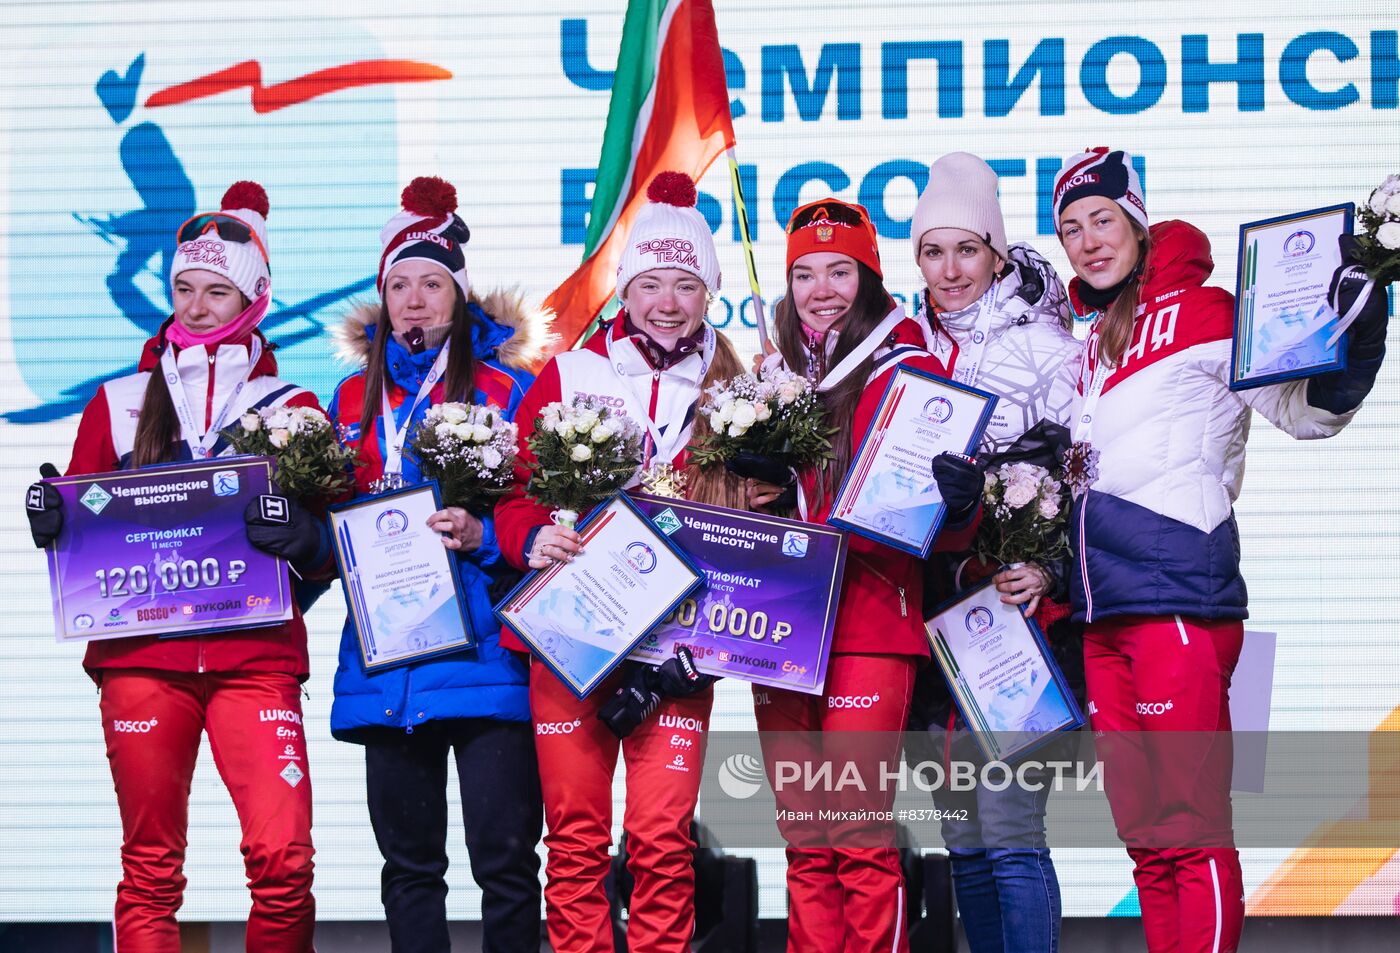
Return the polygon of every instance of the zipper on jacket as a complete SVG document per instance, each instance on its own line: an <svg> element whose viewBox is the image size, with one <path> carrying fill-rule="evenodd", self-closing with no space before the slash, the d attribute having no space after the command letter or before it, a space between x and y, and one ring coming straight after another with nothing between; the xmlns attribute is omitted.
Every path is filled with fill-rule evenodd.
<svg viewBox="0 0 1400 953"><path fill-rule="evenodd" d="M886 575L881 572L867 559L857 554L858 559L867 566L868 570L897 591L900 603L900 613L902 618L908 618L908 607L905 587L898 585Z"/></svg>
<svg viewBox="0 0 1400 953"><path fill-rule="evenodd" d="M1081 579L1085 595L1086 612L1085 619L1086 623L1092 622L1092 598L1089 580L1088 557L1085 543L1086 537L1086 523L1088 492L1086 488L1080 503L1079 558L1081 569Z"/></svg>
<svg viewBox="0 0 1400 953"><path fill-rule="evenodd" d="M651 400L648 412L649 418L653 423L656 419L657 409L659 405L659 393L661 374L660 369L654 369L652 376ZM652 446L651 428L649 425L646 429L646 440L644 446L643 463L648 463L655 453L659 453L660 448Z"/></svg>
<svg viewBox="0 0 1400 953"><path fill-rule="evenodd" d="M197 637L197 672L202 675L205 670L204 645L204 638L202 635Z"/></svg>
<svg viewBox="0 0 1400 953"><path fill-rule="evenodd" d="M212 406L215 395L215 375L216 357L215 353L210 353L208 357L209 370L207 375L208 379L206 399L206 415L204 427L206 433L212 422Z"/></svg>

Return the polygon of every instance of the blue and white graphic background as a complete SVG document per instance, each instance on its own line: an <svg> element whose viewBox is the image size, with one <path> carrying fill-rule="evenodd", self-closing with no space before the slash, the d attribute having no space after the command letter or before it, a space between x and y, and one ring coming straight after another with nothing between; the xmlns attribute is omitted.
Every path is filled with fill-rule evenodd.
<svg viewBox="0 0 1400 953"><path fill-rule="evenodd" d="M160 254L186 214L213 207L230 180L255 177L269 187L275 306L267 322L284 374L326 397L345 369L333 362L327 330L372 282L380 229L412 175L438 173L456 183L472 234L468 266L478 288L517 283L538 300L576 265L622 19L622 2L406 3L253 3L217 8L137 2L0 3L0 333L1 499L11 501L4 523L0 600L9 612L0 663L0 920L106 919L118 874L118 823L92 685L80 669L80 648L53 645L42 558L31 549L19 507L23 489L46 459L66 465L79 411L98 380L129 371L141 342L167 309ZM906 225L928 161L953 148L977 152L998 165L1009 234L1065 264L1045 218L1049 179L1062 156L1100 143L1141 155L1152 216L1189 218L1215 241L1218 283L1232 289L1238 223L1364 196L1400 162L1396 46L1400 17L1392 0L1329 5L1283 0L1267 9L1237 0L1158 2L853 3L785 0L762 5L717 2L765 292L781 291L782 222L793 205L829 191L870 205L880 229L890 287L906 295L917 286ZM1338 439L1305 447L1260 426L1251 442L1248 484L1239 509L1255 627L1280 633L1273 726L1371 731L1400 702L1397 615L1400 375L1393 360L1357 423ZM365 814L360 749L330 741L326 724L342 606L333 592L312 613L313 672L306 709L316 807L318 908L323 919L378 918L378 856ZM371 58L413 60L450 70L451 80L354 88L257 114L245 89L158 109L144 105L151 93L254 59L268 85ZM234 814L206 756L194 782L185 918L238 920L248 909ZM710 317L748 350L756 346L725 179L718 169L703 182L728 282ZM1124 904L1130 868L1117 852L1060 852L1067 915L1102 915ZM478 914L459 830L450 835L453 916ZM782 853L760 850L764 916L783 915ZM722 686L714 729L742 729L753 724L746 690ZM1245 858L1250 891L1273 873L1284 854L1255 851Z"/></svg>

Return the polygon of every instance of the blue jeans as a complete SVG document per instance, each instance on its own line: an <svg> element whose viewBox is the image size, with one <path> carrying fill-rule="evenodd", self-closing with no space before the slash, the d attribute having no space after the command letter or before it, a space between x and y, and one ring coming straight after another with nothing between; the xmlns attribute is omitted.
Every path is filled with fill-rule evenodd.
<svg viewBox="0 0 1400 953"><path fill-rule="evenodd" d="M941 822L943 838L949 850L957 904L971 953L1057 953L1061 918L1061 900L1058 882L1046 843L1045 822L1050 777L1047 772L1026 772L1026 781L1041 786L1041 791L1027 790L1014 781L1001 791L978 786L974 791L949 791L941 787L933 794L936 805L946 815Z"/></svg>

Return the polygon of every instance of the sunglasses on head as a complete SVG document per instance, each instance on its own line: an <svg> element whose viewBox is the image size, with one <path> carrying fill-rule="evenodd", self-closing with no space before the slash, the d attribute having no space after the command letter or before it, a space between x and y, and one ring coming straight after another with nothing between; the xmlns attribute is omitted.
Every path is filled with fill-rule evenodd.
<svg viewBox="0 0 1400 953"><path fill-rule="evenodd" d="M788 235L813 223L824 220L843 225L866 229L874 242L876 234L863 207L828 198L809 203L796 209L791 216L787 229Z"/></svg>
<svg viewBox="0 0 1400 953"><path fill-rule="evenodd" d="M256 232L247 224L224 213L202 213L189 219L182 225L177 234L177 239L180 244L196 240L212 230L223 240L242 244L253 243L261 253L265 263L269 262L268 254Z"/></svg>

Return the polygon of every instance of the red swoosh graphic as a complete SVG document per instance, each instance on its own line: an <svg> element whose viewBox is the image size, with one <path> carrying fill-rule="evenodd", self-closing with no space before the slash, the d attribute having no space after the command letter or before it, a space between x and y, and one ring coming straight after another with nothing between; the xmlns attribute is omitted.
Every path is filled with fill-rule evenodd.
<svg viewBox="0 0 1400 953"><path fill-rule="evenodd" d="M267 86L263 85L261 64L256 60L248 60L196 79L153 93L144 104L148 107L160 107L180 104L245 87L250 89L254 113L263 114L308 101L314 98L345 89L382 84L444 80L452 78L452 72L435 65L405 60L367 60L319 70L287 81Z"/></svg>

